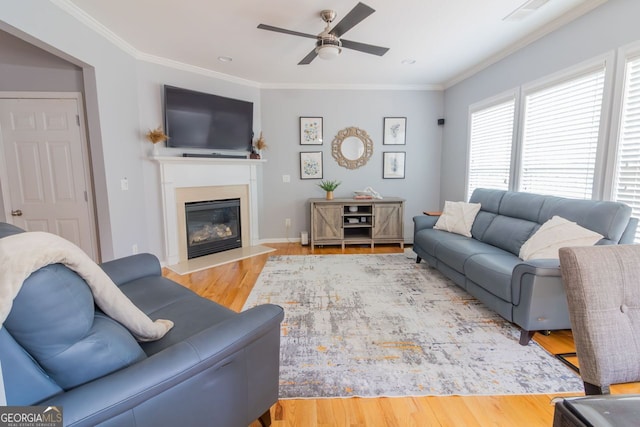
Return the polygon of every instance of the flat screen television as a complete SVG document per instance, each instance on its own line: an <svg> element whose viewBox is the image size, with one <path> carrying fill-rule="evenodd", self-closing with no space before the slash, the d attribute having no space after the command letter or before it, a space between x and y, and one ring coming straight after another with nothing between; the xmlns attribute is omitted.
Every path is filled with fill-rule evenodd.
<svg viewBox="0 0 640 427"><path fill-rule="evenodd" d="M196 148L216 150L250 151L253 137L253 103L250 102L164 85L164 94L165 131L169 137L167 147L190 148Z"/></svg>

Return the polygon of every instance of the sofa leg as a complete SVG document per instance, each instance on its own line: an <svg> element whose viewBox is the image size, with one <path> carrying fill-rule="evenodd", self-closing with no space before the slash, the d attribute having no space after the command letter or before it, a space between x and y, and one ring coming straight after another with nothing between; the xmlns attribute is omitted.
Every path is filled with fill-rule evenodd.
<svg viewBox="0 0 640 427"><path fill-rule="evenodd" d="M418 265L421 261L422 260L420 256L417 256L416 258L416 262Z"/></svg>
<svg viewBox="0 0 640 427"><path fill-rule="evenodd" d="M610 390L609 386L604 385L602 386L598 386L584 381L585 395L606 395L610 394Z"/></svg>
<svg viewBox="0 0 640 427"><path fill-rule="evenodd" d="M268 427L272 424L270 409L267 410L267 411L260 416L258 420L260 423L262 427Z"/></svg>
<svg viewBox="0 0 640 427"><path fill-rule="evenodd" d="M529 331L522 329L519 341L520 345L526 346L529 342L535 333L537 331Z"/></svg>

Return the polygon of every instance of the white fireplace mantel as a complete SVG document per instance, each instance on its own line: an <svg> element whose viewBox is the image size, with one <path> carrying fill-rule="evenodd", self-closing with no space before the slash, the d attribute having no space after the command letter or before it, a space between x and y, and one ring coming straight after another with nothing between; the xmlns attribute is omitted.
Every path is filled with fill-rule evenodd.
<svg viewBox="0 0 640 427"><path fill-rule="evenodd" d="M249 210L249 241L251 246L258 245L258 220L259 216L258 207L257 168L267 160L252 159L181 157L156 156L152 158L160 164L160 180L163 210L164 239L165 247L165 264L176 264L185 260L181 258L179 238L179 227L184 226L179 224L179 209L184 209L176 196L176 190L181 188L239 186L247 186L248 190Z"/></svg>

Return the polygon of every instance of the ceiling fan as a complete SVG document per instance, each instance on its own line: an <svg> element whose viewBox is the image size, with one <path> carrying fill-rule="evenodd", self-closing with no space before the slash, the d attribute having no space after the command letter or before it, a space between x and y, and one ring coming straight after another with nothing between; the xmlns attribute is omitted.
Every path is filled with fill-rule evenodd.
<svg viewBox="0 0 640 427"><path fill-rule="evenodd" d="M332 59L338 56L344 48L355 50L374 55L382 56L390 49L343 39L340 37L367 17L376 11L363 3L359 2L340 22L330 29L330 25L335 19L337 15L335 11L331 10L324 10L320 12L320 16L326 24L326 28L318 36L285 29L264 24L259 24L257 28L261 29L308 38L316 39L316 47L297 64L304 65L310 64L318 55L323 59Z"/></svg>

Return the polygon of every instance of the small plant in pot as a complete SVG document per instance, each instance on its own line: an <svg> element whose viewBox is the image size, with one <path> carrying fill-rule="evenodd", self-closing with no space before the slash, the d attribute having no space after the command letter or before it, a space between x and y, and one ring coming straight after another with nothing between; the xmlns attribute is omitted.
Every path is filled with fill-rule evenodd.
<svg viewBox="0 0 640 427"><path fill-rule="evenodd" d="M326 199L328 200L332 200L333 198L333 192L341 183L340 181L334 180L324 180L317 184L320 188L321 188L326 191Z"/></svg>

